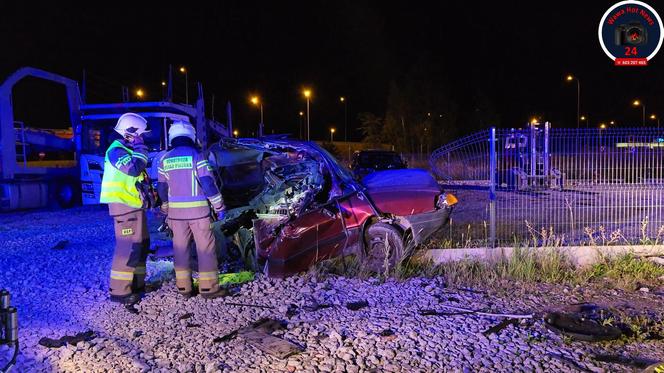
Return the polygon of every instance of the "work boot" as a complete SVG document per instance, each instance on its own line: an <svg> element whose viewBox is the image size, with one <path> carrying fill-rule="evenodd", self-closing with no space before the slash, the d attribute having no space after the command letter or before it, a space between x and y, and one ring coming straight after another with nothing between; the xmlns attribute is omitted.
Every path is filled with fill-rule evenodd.
<svg viewBox="0 0 664 373"><path fill-rule="evenodd" d="M183 298L188 299L192 298L198 295L198 292L196 288L192 288L194 289L190 292L179 292L179 293Z"/></svg>
<svg viewBox="0 0 664 373"><path fill-rule="evenodd" d="M201 297L205 298L206 299L214 299L226 296L228 295L228 290L224 288L219 288L217 291L209 293L201 293Z"/></svg>
<svg viewBox="0 0 664 373"><path fill-rule="evenodd" d="M143 287L139 287L135 289L132 290L133 293L142 294L150 293L159 290L161 287L161 283L146 283Z"/></svg>
<svg viewBox="0 0 664 373"><path fill-rule="evenodd" d="M124 296L110 295L110 300L113 302L122 304L127 305L131 305L139 303L141 299L141 295L136 293L132 293Z"/></svg>

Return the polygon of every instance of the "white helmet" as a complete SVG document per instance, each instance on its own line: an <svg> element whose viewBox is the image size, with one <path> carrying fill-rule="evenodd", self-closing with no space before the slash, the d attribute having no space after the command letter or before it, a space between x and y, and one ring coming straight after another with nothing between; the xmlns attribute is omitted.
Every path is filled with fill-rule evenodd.
<svg viewBox="0 0 664 373"><path fill-rule="evenodd" d="M118 121L114 129L118 133L123 137L130 136L139 136L149 131L147 128L147 120L141 116L134 113L128 112L119 117Z"/></svg>
<svg viewBox="0 0 664 373"><path fill-rule="evenodd" d="M190 123L183 121L175 121L170 127L168 133L168 137L169 145L171 145L172 140L177 137L184 136L189 138L196 143L196 136L195 129Z"/></svg>

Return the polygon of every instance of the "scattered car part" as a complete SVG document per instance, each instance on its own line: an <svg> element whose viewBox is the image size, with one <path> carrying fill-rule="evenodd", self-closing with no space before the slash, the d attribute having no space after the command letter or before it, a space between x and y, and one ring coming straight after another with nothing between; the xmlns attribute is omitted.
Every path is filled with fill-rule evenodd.
<svg viewBox="0 0 664 373"><path fill-rule="evenodd" d="M519 323L519 319L508 318L503 320L499 323L498 324L491 327L485 331L484 330L483 335L487 336L492 334L497 333L504 329L510 325L512 325L517 326Z"/></svg>
<svg viewBox="0 0 664 373"><path fill-rule="evenodd" d="M66 248L69 244L69 240L61 240L55 245L50 249L55 250L62 250Z"/></svg>
<svg viewBox="0 0 664 373"><path fill-rule="evenodd" d="M357 311L358 310L369 306L369 304L367 300L359 300L361 301L354 302L350 302L346 304L346 306L349 310L353 311Z"/></svg>
<svg viewBox="0 0 664 373"><path fill-rule="evenodd" d="M601 325L594 320L583 317L576 314L571 314L556 312L552 312L545 315L544 320L547 328L559 334L565 335L576 340L593 342L600 341L613 340L618 338L622 335L622 331L616 327L608 325Z"/></svg>
<svg viewBox="0 0 664 373"><path fill-rule="evenodd" d="M285 322L272 319L265 318L257 321L248 326L233 331L221 337L218 337L213 340L214 343L220 343L229 341L239 336L243 338L247 343L260 350L277 358L282 359L304 350L302 347L286 340L271 335L274 331L282 330L286 327Z"/></svg>
<svg viewBox="0 0 664 373"><path fill-rule="evenodd" d="M97 337L96 332L89 330L84 332L78 333L73 336L66 335L60 338L56 339L45 337L41 338L38 343L40 345L49 348L57 348L67 345L65 344L75 345L80 342L85 341L90 341Z"/></svg>
<svg viewBox="0 0 664 373"><path fill-rule="evenodd" d="M591 357L597 361L602 362L619 364L628 366L646 371L648 367L652 367L654 373L659 371L653 369L660 367L664 368L664 363L660 361L635 357L631 357L622 355L598 354Z"/></svg>

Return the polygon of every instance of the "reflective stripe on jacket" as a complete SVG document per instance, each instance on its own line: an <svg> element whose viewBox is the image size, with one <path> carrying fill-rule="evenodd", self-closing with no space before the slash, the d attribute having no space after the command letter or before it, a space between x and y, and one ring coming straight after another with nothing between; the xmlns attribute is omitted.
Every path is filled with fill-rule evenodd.
<svg viewBox="0 0 664 373"><path fill-rule="evenodd" d="M211 173L212 169L204 155L196 149L190 146L178 146L164 154L160 161L158 169L158 190L160 197L168 211L169 218L186 220L202 218L208 216L210 211L208 199L215 211L219 211L223 205L222 197Z"/></svg>
<svg viewBox="0 0 664 373"><path fill-rule="evenodd" d="M146 168L148 159L147 154L147 148L143 145L137 146L135 150L130 149L117 139L111 145L106 153L104 167L104 171L101 190L100 202L110 204L118 203L126 205L133 208L141 208L143 204L139 192L136 187L136 183L143 180L144 177L142 173Z"/></svg>

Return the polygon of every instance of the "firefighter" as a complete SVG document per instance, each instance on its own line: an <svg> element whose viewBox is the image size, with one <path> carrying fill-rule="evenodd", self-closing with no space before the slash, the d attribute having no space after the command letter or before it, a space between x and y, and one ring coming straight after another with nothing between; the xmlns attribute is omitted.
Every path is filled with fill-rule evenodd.
<svg viewBox="0 0 664 373"><path fill-rule="evenodd" d="M203 298L212 299L225 295L225 291L218 285L218 264L215 249L215 240L211 228L210 203L215 214L222 215L224 208L222 197L211 173L211 167L201 151L197 147L194 127L186 122L179 121L172 124L168 132L169 145L173 148L163 155L159 163L157 189L162 202L162 210L167 216L169 226L173 234L173 245L177 287L180 294L187 298L193 296L192 274L189 261L190 257L189 245L193 235L198 258L199 292Z"/></svg>
<svg viewBox="0 0 664 373"><path fill-rule="evenodd" d="M148 150L143 140L143 134L148 132L146 119L136 113L125 113L119 118L114 130L123 137L113 142L106 152L100 202L109 204L109 214L113 217L116 241L110 277L110 301L131 304L138 302L145 288L146 260L149 247L149 234L146 221L145 206L139 187L146 177L145 171L148 161Z"/></svg>

